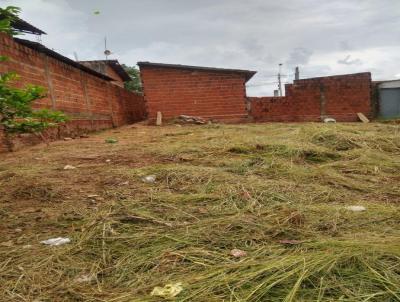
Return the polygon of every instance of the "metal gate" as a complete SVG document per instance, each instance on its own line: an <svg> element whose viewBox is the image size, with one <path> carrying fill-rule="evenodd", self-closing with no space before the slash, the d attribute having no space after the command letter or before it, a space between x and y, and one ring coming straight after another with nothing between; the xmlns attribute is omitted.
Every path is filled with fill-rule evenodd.
<svg viewBox="0 0 400 302"><path fill-rule="evenodd" d="M391 118L400 117L400 88L383 88L385 89L380 89L380 116L384 118Z"/></svg>

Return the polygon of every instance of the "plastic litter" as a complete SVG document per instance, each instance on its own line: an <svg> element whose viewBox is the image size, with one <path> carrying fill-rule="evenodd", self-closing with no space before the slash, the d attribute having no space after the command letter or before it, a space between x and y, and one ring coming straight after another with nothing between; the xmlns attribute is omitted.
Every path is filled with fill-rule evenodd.
<svg viewBox="0 0 400 302"><path fill-rule="evenodd" d="M66 165L65 167L64 165L64 170L72 170L77 168L71 165Z"/></svg>
<svg viewBox="0 0 400 302"><path fill-rule="evenodd" d="M40 242L43 244L53 246L57 246L69 243L72 241L68 238L58 237L57 238L53 238L46 240Z"/></svg>
<svg viewBox="0 0 400 302"><path fill-rule="evenodd" d="M155 287L151 293L151 296L156 296L161 297L166 299L170 299L176 297L183 289L181 281L176 283L171 283L167 284L163 287Z"/></svg>
<svg viewBox="0 0 400 302"><path fill-rule="evenodd" d="M239 249L232 249L230 252L230 253L233 257L238 258L246 257L247 255L248 254L244 251Z"/></svg>
<svg viewBox="0 0 400 302"><path fill-rule="evenodd" d="M142 180L143 182L148 183L154 183L156 180L156 176L154 175L148 175L150 176L143 177Z"/></svg>
<svg viewBox="0 0 400 302"><path fill-rule="evenodd" d="M206 120L200 117L184 115L180 115L179 118L182 121L186 123L202 124L206 124Z"/></svg>
<svg viewBox="0 0 400 302"><path fill-rule="evenodd" d="M95 278L95 276L93 275L82 275L80 276L76 279L77 284L78 283L88 283L94 280Z"/></svg>
<svg viewBox="0 0 400 302"><path fill-rule="evenodd" d="M361 212L366 211L366 208L363 206L350 206L346 207L346 209L354 212Z"/></svg>
<svg viewBox="0 0 400 302"><path fill-rule="evenodd" d="M323 122L326 123L336 123L336 120L333 118L324 118Z"/></svg>

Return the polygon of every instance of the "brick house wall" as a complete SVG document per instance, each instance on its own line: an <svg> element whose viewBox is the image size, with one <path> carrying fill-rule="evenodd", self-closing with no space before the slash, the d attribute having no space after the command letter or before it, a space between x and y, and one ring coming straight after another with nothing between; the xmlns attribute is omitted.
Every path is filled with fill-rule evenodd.
<svg viewBox="0 0 400 302"><path fill-rule="evenodd" d="M114 81L112 81L113 84L121 87L124 87L124 82L121 78L110 66L106 66L106 74L110 77L114 79Z"/></svg>
<svg viewBox="0 0 400 302"><path fill-rule="evenodd" d="M239 121L247 118L248 114L246 108L246 93L245 84L249 77L246 73L248 71L240 72L209 68L191 68L164 66L158 66L154 63L149 63L139 63L139 64L144 91L144 95L147 107L149 120L154 121L158 111L162 112L163 119L170 119L182 115L198 116L203 118L227 121Z"/></svg>
<svg viewBox="0 0 400 302"><path fill-rule="evenodd" d="M15 71L21 78L15 82L15 86L22 87L28 84L40 85L48 89L47 97L34 102L34 108L45 108L63 111L72 119L69 123L57 130L57 136L105 129L145 119L146 111L143 96L126 90L102 78L79 69L64 62L21 44L8 35L0 34L0 55L7 56L10 60L0 63L0 73ZM55 131L51 131L53 137Z"/></svg>
<svg viewBox="0 0 400 302"><path fill-rule="evenodd" d="M0 153L8 151L6 145L4 133L2 126L0 126Z"/></svg>
<svg viewBox="0 0 400 302"><path fill-rule="evenodd" d="M354 74L296 80L291 84L285 85L285 97L253 97L249 98L250 115L256 121L288 122L315 121L319 121L326 117L331 117L344 122L358 121L357 113L360 112L369 117L373 117L373 111L371 83L371 73L360 73Z"/></svg>
<svg viewBox="0 0 400 302"><path fill-rule="evenodd" d="M108 65L106 60L98 60L94 61L79 61L79 63L108 76L113 79L112 83L118 86L123 87L124 87L124 80L109 64ZM115 61L117 60L112 60Z"/></svg>

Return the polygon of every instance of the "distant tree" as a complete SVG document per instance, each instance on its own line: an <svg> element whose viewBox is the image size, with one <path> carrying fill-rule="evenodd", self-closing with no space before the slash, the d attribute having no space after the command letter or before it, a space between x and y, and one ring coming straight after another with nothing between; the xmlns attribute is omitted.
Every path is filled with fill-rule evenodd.
<svg viewBox="0 0 400 302"><path fill-rule="evenodd" d="M121 65L130 76L132 80L131 81L125 82L125 88L130 91L138 92L142 92L142 87L140 75L140 71L138 70L136 66L128 66L124 64Z"/></svg>
<svg viewBox="0 0 400 302"><path fill-rule="evenodd" d="M11 152L13 148L12 139L12 134L17 133L33 133L43 138L42 132L46 129L57 125L67 120L67 116L60 112L45 109L41 110L33 110L32 105L34 101L46 96L46 91L43 87L32 85L28 85L23 88L15 88L15 83L19 77L15 72L8 72L0 74L0 125L5 130L6 145ZM19 16L20 8L10 6L5 8L0 8L0 32L12 35L17 34L11 27L12 21ZM0 56L0 63L7 61L9 57Z"/></svg>

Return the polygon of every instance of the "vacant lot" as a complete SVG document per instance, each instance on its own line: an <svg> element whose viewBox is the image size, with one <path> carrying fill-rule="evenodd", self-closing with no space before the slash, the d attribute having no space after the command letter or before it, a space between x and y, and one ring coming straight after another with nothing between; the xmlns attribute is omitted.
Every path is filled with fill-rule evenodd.
<svg viewBox="0 0 400 302"><path fill-rule="evenodd" d="M139 125L100 133L89 138L51 143L0 156L0 301L162 301L163 298L150 295L154 287L181 282L183 290L173 299L182 301L400 301L400 127L395 125L375 124L255 124L251 125L168 126L160 128ZM71 243L56 247L47 246L39 242L53 237L70 237ZM231 255L232 248L244 251L237 258ZM363 206L365 211L352 211L348 206ZM142 180L149 175L155 175L155 182ZM118 143L106 143L105 139L117 139ZM76 169L64 170L65 165L73 165Z"/></svg>

